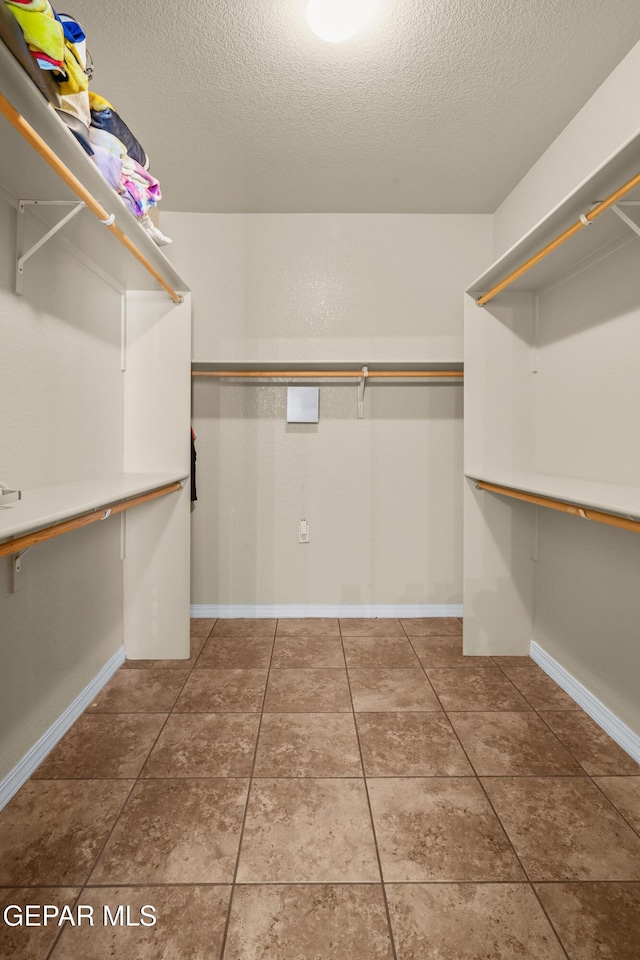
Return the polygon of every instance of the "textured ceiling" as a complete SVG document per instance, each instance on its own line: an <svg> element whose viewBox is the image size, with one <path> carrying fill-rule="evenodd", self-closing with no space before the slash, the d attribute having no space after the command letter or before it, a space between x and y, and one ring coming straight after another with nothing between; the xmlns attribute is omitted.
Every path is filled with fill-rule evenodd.
<svg viewBox="0 0 640 960"><path fill-rule="evenodd" d="M211 212L492 212L640 37L640 3L629 0L381 0L375 19L360 36L341 44L328 44L312 36L305 18L306 0L110 0L70 0L68 8L84 26L95 65L93 88L111 100L145 146L164 192L164 209Z"/></svg>

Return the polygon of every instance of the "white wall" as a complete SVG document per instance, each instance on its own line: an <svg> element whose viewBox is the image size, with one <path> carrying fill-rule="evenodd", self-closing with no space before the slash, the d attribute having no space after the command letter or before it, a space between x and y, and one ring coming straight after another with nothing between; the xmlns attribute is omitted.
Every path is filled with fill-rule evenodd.
<svg viewBox="0 0 640 960"><path fill-rule="evenodd" d="M638 89L640 85L640 41L632 49L537 162L497 209L494 215L493 230L494 260L499 257L589 175L640 130L640 112L638 108Z"/></svg>
<svg viewBox="0 0 640 960"><path fill-rule="evenodd" d="M356 604L457 604L461 602L462 393L460 385L367 386L365 420L356 419L356 385L321 386L319 425L286 425L286 386L207 382L194 385L194 425L198 438L198 502L192 518L192 602L199 604ZM195 359L213 361L344 362L462 360L463 287L490 259L490 216L327 215L210 215L162 214L162 228L176 241L169 254L193 290ZM303 517L310 523L310 544L298 544L297 527Z"/></svg>
<svg viewBox="0 0 640 960"><path fill-rule="evenodd" d="M536 470L637 487L640 483L640 447L636 441L640 428L640 382L636 363L640 352L640 297L637 280L638 242L635 238L594 265L539 297L539 369L535 379L535 436ZM640 732L640 705L637 692L640 675L640 594L637 588L640 572L640 538L637 533L613 529L540 510L538 521L538 560L535 567L534 639L634 731Z"/></svg>
<svg viewBox="0 0 640 960"><path fill-rule="evenodd" d="M0 418L0 477L12 486L26 489L121 470L123 418L120 349L119 296L53 244L41 249L26 265L23 297L13 295L13 210L0 200L0 375L2 406ZM122 581L118 522L94 525L32 549L24 558L16 594L10 592L10 559L0 559L0 779L8 772L66 708L122 644Z"/></svg>

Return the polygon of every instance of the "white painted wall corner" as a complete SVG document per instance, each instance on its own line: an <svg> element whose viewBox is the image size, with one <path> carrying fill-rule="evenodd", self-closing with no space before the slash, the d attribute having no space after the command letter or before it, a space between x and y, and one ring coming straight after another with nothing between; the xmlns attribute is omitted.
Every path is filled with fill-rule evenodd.
<svg viewBox="0 0 640 960"><path fill-rule="evenodd" d="M0 810L6 805L28 779L106 684L125 661L125 647L121 646L107 663L49 728L36 743L0 783Z"/></svg>
<svg viewBox="0 0 640 960"><path fill-rule="evenodd" d="M636 761L640 764L640 736L632 730L582 684L534 641L531 641L531 658L576 702L582 707L585 711L612 739Z"/></svg>

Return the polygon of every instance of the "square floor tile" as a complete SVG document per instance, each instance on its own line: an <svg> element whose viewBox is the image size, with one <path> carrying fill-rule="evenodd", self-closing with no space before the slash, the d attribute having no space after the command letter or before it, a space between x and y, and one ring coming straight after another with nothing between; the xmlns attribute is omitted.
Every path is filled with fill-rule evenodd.
<svg viewBox="0 0 640 960"><path fill-rule="evenodd" d="M190 631L191 637L202 637L206 638L214 627L217 622L217 618L192 618L190 621Z"/></svg>
<svg viewBox="0 0 640 960"><path fill-rule="evenodd" d="M381 886L375 885L282 885L235 887L224 960L247 960L261 958L272 960L378 960L392 960L393 956Z"/></svg>
<svg viewBox="0 0 640 960"><path fill-rule="evenodd" d="M502 712L470 713L450 713L449 717L464 748L478 775L492 776L519 775L583 775L584 771L535 713L518 712L514 713Z"/></svg>
<svg viewBox="0 0 640 960"><path fill-rule="evenodd" d="M462 637L462 622L457 618L453 617L447 618L434 617L430 618L404 618L400 620L401 625L408 637L427 636L443 636L450 635Z"/></svg>
<svg viewBox="0 0 640 960"><path fill-rule="evenodd" d="M403 885L387 884L386 889L398 960L524 960L565 960L565 955L530 886L524 883L506 884L466 884L419 884Z"/></svg>
<svg viewBox="0 0 640 960"><path fill-rule="evenodd" d="M200 780L172 779L138 781L91 876L91 884L115 884L229 883L233 878L249 781L237 779Z"/></svg>
<svg viewBox="0 0 640 960"><path fill-rule="evenodd" d="M174 708L175 713L187 712L198 713L244 713L261 712L267 677L267 670L222 669L211 670L195 668L190 676Z"/></svg>
<svg viewBox="0 0 640 960"><path fill-rule="evenodd" d="M195 664L206 641L206 636L191 636L190 645L190 655L189 659L139 660L127 660L123 665L122 669L175 669L190 670Z"/></svg>
<svg viewBox="0 0 640 960"><path fill-rule="evenodd" d="M368 779L369 791L384 882L455 881L511 881L524 880L525 876L497 818L476 778L384 779Z"/></svg>
<svg viewBox="0 0 640 960"><path fill-rule="evenodd" d="M94 908L95 926L71 928L66 926L50 960L164 960L194 960L198 958L218 958L221 952L231 888L226 886L151 886L147 887L86 888L82 894L82 903ZM147 909L143 915L140 910L146 906L154 906L157 921L155 926L113 926L103 924L104 908L108 907L112 916L116 916L120 905L129 906L132 923L154 916Z"/></svg>
<svg viewBox="0 0 640 960"><path fill-rule="evenodd" d="M274 640L270 637L237 637L213 636L208 639L196 665L197 669L205 668L214 669L219 668L234 669L265 669L269 667Z"/></svg>
<svg viewBox="0 0 640 960"><path fill-rule="evenodd" d="M535 663L527 666L516 666L504 665L500 667L535 710L580 710L579 705L570 697L545 673Z"/></svg>
<svg viewBox="0 0 640 960"><path fill-rule="evenodd" d="M355 712L424 712L442 711L440 705L429 682L422 670L386 669L349 669L349 675Z"/></svg>
<svg viewBox="0 0 640 960"><path fill-rule="evenodd" d="M162 728L166 718L165 714L132 715L122 714L85 714L79 717L67 733L34 773L32 779L136 779Z"/></svg>
<svg viewBox="0 0 640 960"><path fill-rule="evenodd" d="M595 781L618 810L637 832L640 833L640 776L635 777L597 777Z"/></svg>
<svg viewBox="0 0 640 960"><path fill-rule="evenodd" d="M550 883L535 885L535 889L571 960L637 960L640 953L640 883Z"/></svg>
<svg viewBox="0 0 640 960"><path fill-rule="evenodd" d="M543 711L541 716L589 775L615 776L640 775L640 766L603 730L584 711L573 711L551 712Z"/></svg>
<svg viewBox="0 0 640 960"><path fill-rule="evenodd" d="M457 667L428 669L428 676L445 710L450 711L528 711L532 708L511 683L497 667Z"/></svg>
<svg viewBox="0 0 640 960"><path fill-rule="evenodd" d="M92 713L168 713L172 708L188 676L187 670L143 669L120 669L105 686L87 710Z"/></svg>
<svg viewBox="0 0 640 960"><path fill-rule="evenodd" d="M72 912L82 888L23 888L0 888L0 917L5 919L0 921L0 957L18 960L45 960L60 931L52 908L62 911L67 906ZM31 919L41 925L35 926L14 926L21 914L16 910L11 908L5 916L5 908L10 907L18 907L23 913L27 904L41 909L31 911ZM45 926L42 907L49 906L47 922Z"/></svg>
<svg viewBox="0 0 640 960"><path fill-rule="evenodd" d="M289 618L287 619L279 619L277 624L276 637L310 637L341 638L338 618Z"/></svg>
<svg viewBox="0 0 640 960"><path fill-rule="evenodd" d="M462 636L448 635L450 636L429 636L411 637L410 642L424 668L463 666L471 666L479 668L496 666L492 658L488 656L464 656L462 649Z"/></svg>
<svg viewBox="0 0 640 960"><path fill-rule="evenodd" d="M300 636L292 637L277 635L275 643L271 667L284 669L317 668L345 668L345 662L340 638L317 637L313 636L306 637Z"/></svg>
<svg viewBox="0 0 640 960"><path fill-rule="evenodd" d="M273 639L275 635L277 621L274 619L263 619L240 618L236 619L219 619L216 624L213 630L212 635L216 637L268 637Z"/></svg>
<svg viewBox="0 0 640 960"><path fill-rule="evenodd" d="M489 797L530 878L534 880L640 880L640 839L633 831L590 779L583 777L551 778L522 777L518 778L489 778L482 781Z"/></svg>
<svg viewBox="0 0 640 960"><path fill-rule="evenodd" d="M174 714L169 719L143 770L143 778L247 777L251 775L259 724L259 714Z"/></svg>
<svg viewBox="0 0 640 960"><path fill-rule="evenodd" d="M255 768L255 776L272 778L281 777L316 777L329 778L362 776L362 769L353 714L317 714L291 713L287 714L265 714L262 721Z"/></svg>
<svg viewBox="0 0 640 960"><path fill-rule="evenodd" d="M127 780L28 781L0 813L0 886L64 886L84 883L131 789L132 782Z"/></svg>
<svg viewBox="0 0 640 960"><path fill-rule="evenodd" d="M351 702L345 668L341 670L333 669L272 669L270 673L264 708L265 712L282 713L302 712L306 713L337 712L351 712Z"/></svg>
<svg viewBox="0 0 640 960"><path fill-rule="evenodd" d="M366 775L372 777L473 776L473 771L447 718L441 713L361 713L356 716Z"/></svg>
<svg viewBox="0 0 640 960"><path fill-rule="evenodd" d="M404 638L405 634L398 619L394 618L343 618L339 619L341 635L345 637L351 636L356 637L395 637Z"/></svg>
<svg viewBox="0 0 640 960"><path fill-rule="evenodd" d="M239 862L237 883L356 883L379 882L380 878L365 788L363 780L335 779L253 779Z"/></svg>
<svg viewBox="0 0 640 960"><path fill-rule="evenodd" d="M343 640L347 666L355 668L419 668L419 662L408 640L400 638L390 638L376 637L372 638L358 637L348 637Z"/></svg>

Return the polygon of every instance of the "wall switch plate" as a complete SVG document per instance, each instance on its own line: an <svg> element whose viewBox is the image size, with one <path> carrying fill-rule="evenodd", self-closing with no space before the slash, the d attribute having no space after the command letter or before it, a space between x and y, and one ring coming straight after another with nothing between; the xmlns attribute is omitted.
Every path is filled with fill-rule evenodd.
<svg viewBox="0 0 640 960"><path fill-rule="evenodd" d="M309 543L309 527L307 521L304 519L302 519L299 524L299 543Z"/></svg>

